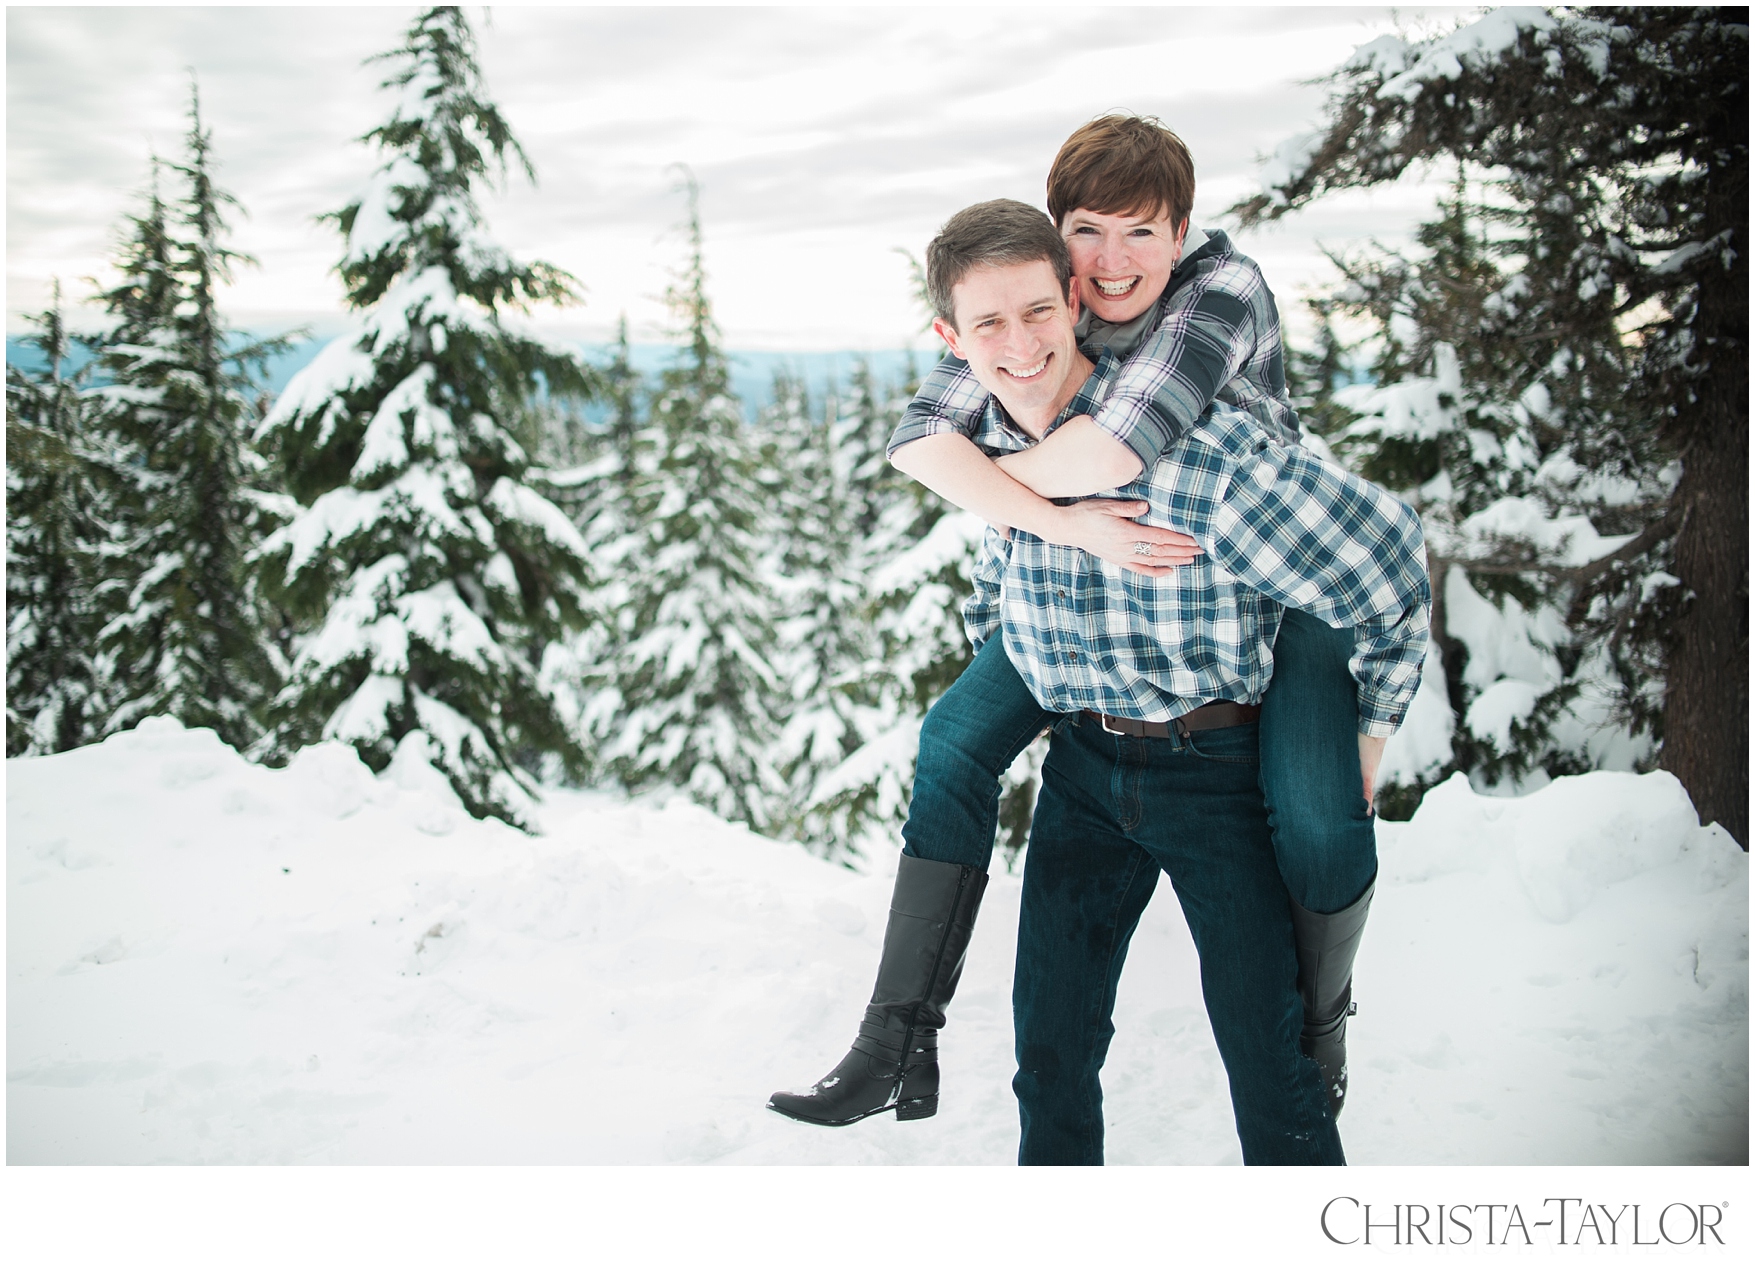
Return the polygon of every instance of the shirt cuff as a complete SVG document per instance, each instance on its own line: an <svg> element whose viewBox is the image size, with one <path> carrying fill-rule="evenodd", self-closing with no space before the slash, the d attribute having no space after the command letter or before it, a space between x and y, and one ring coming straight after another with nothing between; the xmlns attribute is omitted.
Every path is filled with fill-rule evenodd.
<svg viewBox="0 0 1755 1268"><path fill-rule="evenodd" d="M1095 425L1106 434L1128 447L1140 460L1145 471L1148 475L1155 463L1179 438L1178 429L1155 405L1151 398L1111 395L1093 418Z"/></svg>
<svg viewBox="0 0 1755 1268"><path fill-rule="evenodd" d="M1361 694L1359 702L1359 721L1358 730L1360 734L1377 738L1387 738L1395 734L1404 721L1407 707L1405 703L1394 701L1369 701Z"/></svg>

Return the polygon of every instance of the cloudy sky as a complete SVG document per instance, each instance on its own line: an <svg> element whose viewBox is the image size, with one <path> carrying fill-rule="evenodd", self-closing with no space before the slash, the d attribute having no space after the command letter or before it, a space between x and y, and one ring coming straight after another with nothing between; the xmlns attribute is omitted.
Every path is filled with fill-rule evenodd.
<svg viewBox="0 0 1755 1268"><path fill-rule="evenodd" d="M518 178L483 200L492 233L520 257L549 259L586 284L586 306L543 319L557 333L601 339L625 310L637 341L662 340L661 292L680 251L675 163L690 164L701 183L711 292L729 345L753 349L897 348L919 327L899 246L918 253L946 215L975 200L1008 195L1041 205L1045 172L1061 139L1092 115L1117 107L1158 115L1191 145L1200 183L1195 223L1219 223L1223 208L1257 188L1257 161L1285 138L1317 124L1325 91L1306 82L1335 68L1358 44L1395 29L1442 30L1469 9L1037 7L940 8L470 7L487 84L538 169L537 187ZM340 309L336 232L312 217L345 204L378 161L356 138L385 117L384 67L361 62L397 44L414 8L7 8L8 330L44 303L53 275L75 299L105 276L120 217L137 203L150 154L179 155L192 67L226 185L249 212L235 219L232 245L259 258L262 267L241 272L225 301L234 321L260 329L309 320L330 327ZM1297 295L1327 275L1318 247L1402 237L1431 201L1427 185L1336 199L1241 241L1263 266L1294 323Z"/></svg>

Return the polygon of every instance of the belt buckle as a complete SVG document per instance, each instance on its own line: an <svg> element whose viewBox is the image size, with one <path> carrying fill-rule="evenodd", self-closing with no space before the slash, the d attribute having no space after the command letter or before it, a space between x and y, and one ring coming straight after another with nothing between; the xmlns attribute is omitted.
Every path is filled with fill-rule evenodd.
<svg viewBox="0 0 1755 1268"><path fill-rule="evenodd" d="M1110 716L1099 712L1100 725L1105 732L1112 735L1121 736L1127 736L1129 733L1123 730L1119 730L1110 726Z"/></svg>

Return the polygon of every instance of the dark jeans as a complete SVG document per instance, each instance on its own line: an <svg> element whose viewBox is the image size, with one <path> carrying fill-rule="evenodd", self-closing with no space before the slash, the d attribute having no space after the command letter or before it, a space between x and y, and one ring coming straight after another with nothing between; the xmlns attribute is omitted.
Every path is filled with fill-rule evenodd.
<svg viewBox="0 0 1755 1268"><path fill-rule="evenodd" d="M1251 724L1160 740L1110 735L1090 722L1056 730L1044 770L1026 863L1013 998L1019 1070L1014 1080L1022 1127L1019 1160L1022 1165L1100 1165L1104 1156L1100 1072L1111 1036L1116 987L1132 935L1162 869L1171 878L1199 953L1203 996L1228 1079L1245 1162L1252 1165L1341 1165L1344 1159L1317 1065L1299 1052L1303 1006L1298 995L1289 900L1274 853L1257 775L1257 725Z"/></svg>
<svg viewBox="0 0 1755 1268"><path fill-rule="evenodd" d="M1309 910L1330 913L1352 905L1376 872L1374 824L1363 798L1358 760L1356 691L1347 664L1353 641L1352 630L1335 630L1298 610L1287 609L1276 644L1274 677L1262 702L1260 778L1281 871L1292 897ZM987 869L998 824L999 777L1035 736L1061 716L1042 710L1005 654L1001 637L992 638L930 711L922 727L909 817L903 829L905 854Z"/></svg>

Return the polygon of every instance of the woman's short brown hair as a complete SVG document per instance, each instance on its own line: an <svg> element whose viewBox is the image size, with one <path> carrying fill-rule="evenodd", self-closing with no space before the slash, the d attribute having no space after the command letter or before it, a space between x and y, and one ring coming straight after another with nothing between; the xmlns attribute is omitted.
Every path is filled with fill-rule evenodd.
<svg viewBox="0 0 1755 1268"><path fill-rule="evenodd" d="M1193 161L1183 141L1154 117L1115 113L1098 117L1075 131L1062 146L1052 165L1047 181L1047 203L1051 218L1059 228L1070 213L1081 208L1104 214L1147 216L1163 211L1177 227L1190 215L1195 193Z"/></svg>

